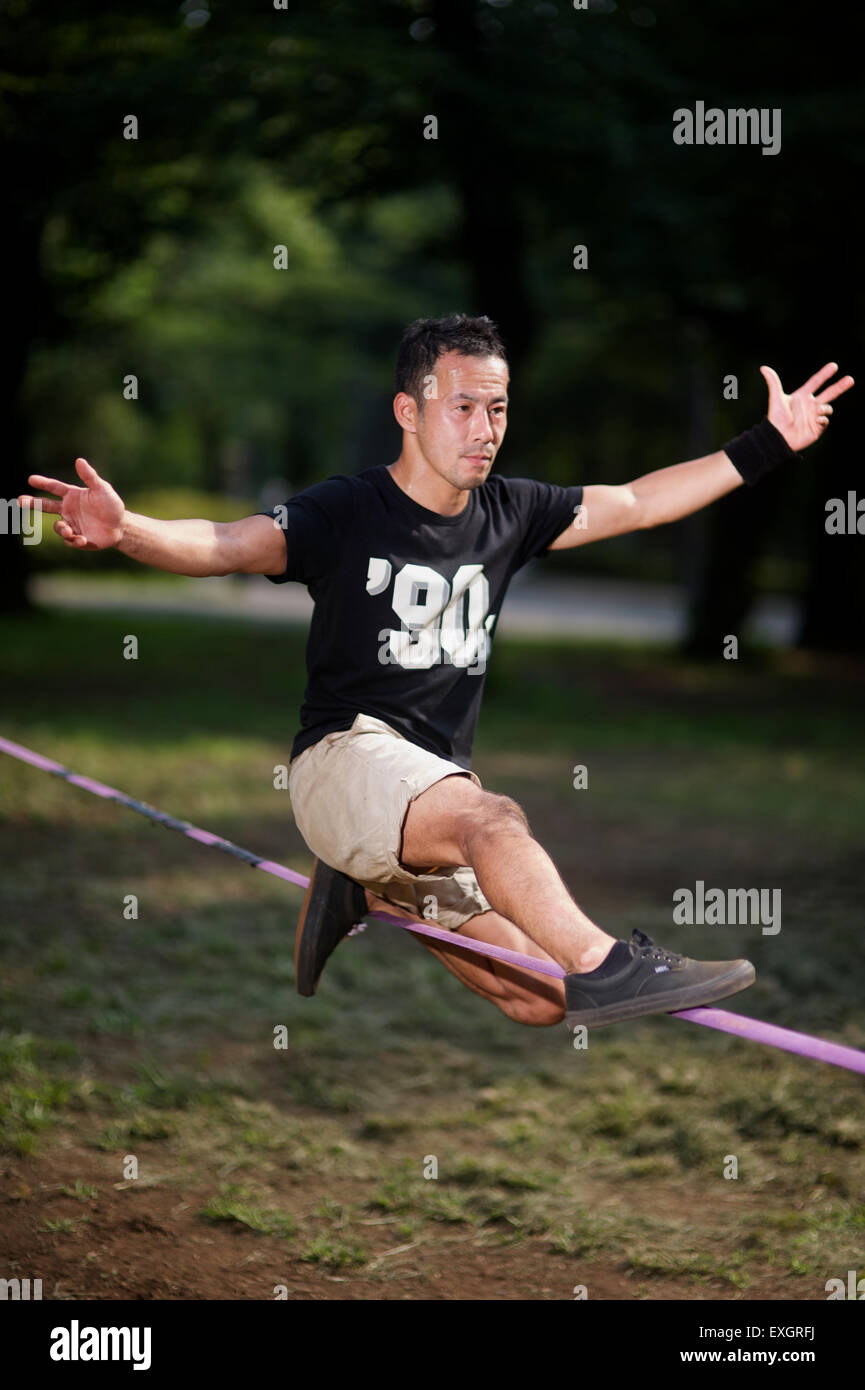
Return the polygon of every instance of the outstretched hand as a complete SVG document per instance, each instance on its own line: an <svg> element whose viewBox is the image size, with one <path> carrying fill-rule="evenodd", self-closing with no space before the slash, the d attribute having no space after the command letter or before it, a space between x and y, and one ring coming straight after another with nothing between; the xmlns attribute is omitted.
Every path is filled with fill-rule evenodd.
<svg viewBox="0 0 865 1390"><path fill-rule="evenodd" d="M54 529L67 545L77 549L100 550L119 544L123 533L124 503L116 492L85 459L75 459L76 470L84 485L80 487L40 475L31 475L28 479L31 486L55 494L60 500L38 499L24 493L17 499L21 507L32 507L38 502L44 512L60 514L60 518L54 525Z"/></svg>
<svg viewBox="0 0 865 1390"><path fill-rule="evenodd" d="M855 385L852 376L845 376L815 396L814 392L838 370L837 364L831 361L813 375L791 395L785 394L779 377L772 367L762 366L760 370L767 384L769 392L768 419L783 436L791 449L798 452L813 444L827 428L833 409L830 402Z"/></svg>

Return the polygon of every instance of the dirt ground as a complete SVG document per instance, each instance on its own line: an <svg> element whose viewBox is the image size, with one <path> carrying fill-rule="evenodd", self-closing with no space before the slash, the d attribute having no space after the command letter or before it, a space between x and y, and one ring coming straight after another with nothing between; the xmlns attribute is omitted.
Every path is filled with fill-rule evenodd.
<svg viewBox="0 0 865 1390"><path fill-rule="evenodd" d="M580 1259L553 1252L542 1237L510 1246L492 1243L489 1235L436 1233L435 1239L395 1243L387 1218L372 1218L366 1230L373 1257L369 1269L340 1275L312 1266L286 1252L284 1241L236 1225L204 1227L195 1214L210 1192L208 1188L185 1188L182 1201L174 1191L137 1182L112 1183L108 1161L73 1145L58 1159L6 1161L1 1174L3 1244L6 1268L36 1278L43 1269L44 1300L239 1300L281 1296L293 1300L574 1300L576 1286L585 1285L590 1299L715 1300L721 1290L710 1287L696 1294L691 1280L656 1278L645 1282L614 1262ZM49 1233L39 1228L49 1210L53 1219L81 1220L82 1202L61 1192L72 1170L99 1188L100 1200L89 1205L87 1226L74 1233ZM769 1274L740 1296L727 1288L723 1298L786 1300L798 1295ZM357 1198L356 1184L330 1190L336 1201Z"/></svg>
<svg viewBox="0 0 865 1390"><path fill-rule="evenodd" d="M822 1301L826 1279L862 1266L864 1125L857 1077L663 1018L601 1038L580 1060L561 1031L520 1030L468 992L405 933L379 925L339 948L315 1002L296 997L291 959L297 901L284 887L26 768L0 794L6 812L0 1097L11 1099L0 1166L0 1278L42 1279L44 1300L572 1300L579 1285L593 1301ZM743 1012L860 1046L861 974L853 948L861 889L858 762L848 746L855 690L828 686L824 749L809 742L815 693L770 675L720 693L703 673L640 667L622 672L579 656L584 705L572 734L558 666L532 661L521 678L562 741L530 753L518 719L508 702L492 702L488 743L477 761L485 786L516 796L574 893L621 936L635 926L690 954L754 955L759 977ZM263 742L255 760L233 728L238 714L209 707L220 737L199 731L197 707L188 713L189 745L115 737L108 768L86 744L56 747L63 760L306 872L310 861L267 777L279 745ZM670 925L671 892L698 877L710 884L773 884L784 890L784 931L775 938L741 925L694 937ZM591 750L591 798L573 789L572 767ZM141 896L141 922L117 925L128 892ZM441 1182L420 1181L425 1154L441 1155ZM730 1152L740 1157L742 1181L725 1182L721 1163ZM43 735L23 721L11 734L38 748ZM141 1177L122 1179L123 1155L141 1158ZM286 1027L288 1051L274 1052L273 1025Z"/></svg>

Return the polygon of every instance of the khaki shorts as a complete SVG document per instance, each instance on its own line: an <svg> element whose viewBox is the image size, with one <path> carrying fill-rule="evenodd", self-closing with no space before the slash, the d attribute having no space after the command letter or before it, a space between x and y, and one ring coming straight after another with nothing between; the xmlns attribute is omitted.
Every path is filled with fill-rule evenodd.
<svg viewBox="0 0 865 1390"><path fill-rule="evenodd" d="M430 872L412 872L399 862L403 823L410 801L441 779L459 772L482 786L476 774L419 747L377 717L359 714L349 730L330 732L290 762L289 789L296 824L310 850L318 858L393 903L450 930L457 930L470 918L491 909L470 867L435 869Z"/></svg>

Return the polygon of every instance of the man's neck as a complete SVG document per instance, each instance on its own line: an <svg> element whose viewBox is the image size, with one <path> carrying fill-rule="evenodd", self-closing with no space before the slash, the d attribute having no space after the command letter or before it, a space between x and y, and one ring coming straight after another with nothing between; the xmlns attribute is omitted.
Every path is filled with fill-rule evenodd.
<svg viewBox="0 0 865 1390"><path fill-rule="evenodd" d="M444 516L458 515L469 505L470 489L458 490L428 465L411 465L402 456L386 468L401 490L420 506Z"/></svg>

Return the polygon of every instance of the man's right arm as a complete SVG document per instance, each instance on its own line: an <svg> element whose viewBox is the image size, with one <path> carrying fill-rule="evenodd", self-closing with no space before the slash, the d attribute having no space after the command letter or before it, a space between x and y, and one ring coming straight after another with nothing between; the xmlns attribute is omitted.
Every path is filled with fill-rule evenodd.
<svg viewBox="0 0 865 1390"><path fill-rule="evenodd" d="M59 514L54 529L69 548L92 550L116 548L145 565L186 576L203 577L240 573L283 574L286 561L285 538L281 528L267 515L254 515L231 523L217 523L202 519L163 521L127 511L119 495L86 460L78 458L75 465L84 486L80 487L36 474L29 479L32 486L53 493L56 499L37 499L43 512ZM29 495L19 496L20 506L34 506L37 500Z"/></svg>
<svg viewBox="0 0 865 1390"><path fill-rule="evenodd" d="M145 565L179 574L200 577L221 576L236 573L280 574L286 569L285 535L271 517L256 515L227 523L217 523L202 519L163 521L124 510L121 539L115 545L118 550Z"/></svg>

